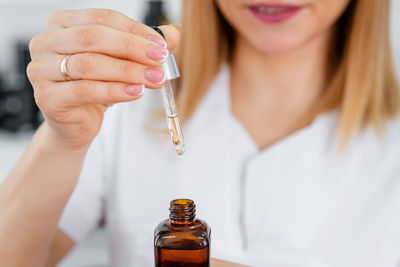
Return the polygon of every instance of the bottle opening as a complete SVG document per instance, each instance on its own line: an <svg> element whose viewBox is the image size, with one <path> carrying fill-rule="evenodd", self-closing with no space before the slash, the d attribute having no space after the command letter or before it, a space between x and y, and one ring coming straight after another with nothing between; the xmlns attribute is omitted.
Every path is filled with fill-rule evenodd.
<svg viewBox="0 0 400 267"><path fill-rule="evenodd" d="M194 201L193 201L189 199L176 199L172 201L171 200L171 204L178 205L194 205Z"/></svg>
<svg viewBox="0 0 400 267"><path fill-rule="evenodd" d="M170 219L174 221L186 221L193 221L196 215L195 213L196 211L194 201L189 199L175 199L170 202L170 209L169 207L170 213Z"/></svg>

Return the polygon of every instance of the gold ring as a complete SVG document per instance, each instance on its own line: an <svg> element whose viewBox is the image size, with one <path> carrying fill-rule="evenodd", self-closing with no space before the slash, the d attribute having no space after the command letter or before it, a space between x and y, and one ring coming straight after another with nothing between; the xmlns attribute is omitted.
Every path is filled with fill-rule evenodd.
<svg viewBox="0 0 400 267"><path fill-rule="evenodd" d="M67 65L68 61L71 56L69 55L67 55L61 62L61 73L65 80L67 81L71 81L72 79L69 74L68 71Z"/></svg>

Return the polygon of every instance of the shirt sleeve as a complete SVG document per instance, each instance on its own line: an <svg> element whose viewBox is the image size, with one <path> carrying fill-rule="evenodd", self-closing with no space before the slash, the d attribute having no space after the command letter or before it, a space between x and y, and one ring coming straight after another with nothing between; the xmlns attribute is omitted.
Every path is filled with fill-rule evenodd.
<svg viewBox="0 0 400 267"><path fill-rule="evenodd" d="M105 200L104 191L104 172L102 162L102 148L100 140L100 136L95 138L90 147L85 158L82 171L76 187L69 200L64 210L59 223L59 228L73 240L77 244L87 237L97 228L98 228L104 216L104 204Z"/></svg>

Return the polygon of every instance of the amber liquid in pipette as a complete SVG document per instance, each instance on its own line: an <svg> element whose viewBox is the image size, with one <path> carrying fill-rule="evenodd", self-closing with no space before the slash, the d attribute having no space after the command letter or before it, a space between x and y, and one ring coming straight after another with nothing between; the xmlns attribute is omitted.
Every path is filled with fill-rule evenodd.
<svg viewBox="0 0 400 267"><path fill-rule="evenodd" d="M176 147L176 150L179 156L184 154L184 139L179 121L179 119L178 115L174 115L172 116L168 116L167 121L168 119L168 125L172 140Z"/></svg>

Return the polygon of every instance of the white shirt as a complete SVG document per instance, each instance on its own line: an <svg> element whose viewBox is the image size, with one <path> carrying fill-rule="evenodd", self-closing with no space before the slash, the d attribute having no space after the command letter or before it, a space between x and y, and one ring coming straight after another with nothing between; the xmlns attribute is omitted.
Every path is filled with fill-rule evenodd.
<svg viewBox="0 0 400 267"><path fill-rule="evenodd" d="M344 151L339 153L336 138L338 113L334 112L318 116L312 124L260 152L243 127L232 114L230 107L229 68L224 66L193 116L184 128L186 152L182 157L177 155L166 131L161 133L145 129L155 105L162 109L159 91L147 91L143 99L131 103L119 104L107 111L101 132L89 150L79 182L61 218L60 228L76 242L86 238L104 219L107 232L113 267L153 266L153 231L159 221L168 217L169 202L175 198L185 197L193 199L197 205L197 216L207 221L212 229L212 257L255 266L291 267L304 266L326 267L359 266L395 267L400 261L400 119L389 121L384 137L379 138L370 127L356 134Z"/></svg>

